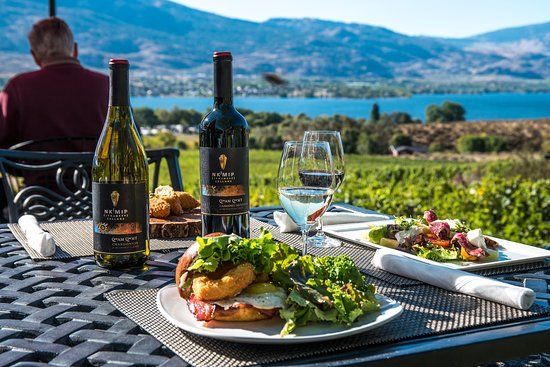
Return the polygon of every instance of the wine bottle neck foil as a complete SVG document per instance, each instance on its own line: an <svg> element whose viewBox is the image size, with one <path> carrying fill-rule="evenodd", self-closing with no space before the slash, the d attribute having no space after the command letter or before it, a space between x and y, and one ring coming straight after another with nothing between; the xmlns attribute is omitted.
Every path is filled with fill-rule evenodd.
<svg viewBox="0 0 550 367"><path fill-rule="evenodd" d="M109 106L130 106L129 95L129 66L122 64L116 64L114 65L110 65L110 83Z"/></svg>
<svg viewBox="0 0 550 367"><path fill-rule="evenodd" d="M233 105L233 94L232 61L229 59L220 59L218 60L214 60L214 102L215 106L228 105Z"/></svg>

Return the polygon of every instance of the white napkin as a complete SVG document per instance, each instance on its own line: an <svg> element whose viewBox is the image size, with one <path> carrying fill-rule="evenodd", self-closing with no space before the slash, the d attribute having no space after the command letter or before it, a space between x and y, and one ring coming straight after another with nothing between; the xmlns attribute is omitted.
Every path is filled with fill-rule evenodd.
<svg viewBox="0 0 550 367"><path fill-rule="evenodd" d="M18 223L26 237L28 245L43 256L47 256L46 257L54 255L56 250L55 242L53 238L50 233L44 231L38 224L37 220L34 216L30 215L24 215L19 218Z"/></svg>
<svg viewBox="0 0 550 367"><path fill-rule="evenodd" d="M378 249L371 263L378 268L396 274L421 281L434 286L488 300L524 310L530 309L535 300L535 292L528 288L519 287L463 271L449 268L442 266L425 263L387 249Z"/></svg>
<svg viewBox="0 0 550 367"><path fill-rule="evenodd" d="M387 220L391 218L389 216L380 214L368 214L349 212L326 212L321 218L323 225L329 225L353 223ZM298 227L287 213L278 211L274 211L274 220L280 228L280 233L293 232L298 231Z"/></svg>

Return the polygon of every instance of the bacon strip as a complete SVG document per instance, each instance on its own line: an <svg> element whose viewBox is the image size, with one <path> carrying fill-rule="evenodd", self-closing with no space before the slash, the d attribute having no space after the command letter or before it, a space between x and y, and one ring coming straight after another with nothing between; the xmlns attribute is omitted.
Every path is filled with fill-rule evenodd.
<svg viewBox="0 0 550 367"><path fill-rule="evenodd" d="M214 315L216 309L216 305L209 303L197 300L193 293L188 300L188 307L191 313L193 313L198 321L211 321Z"/></svg>
<svg viewBox="0 0 550 367"><path fill-rule="evenodd" d="M274 309L258 309L259 312L263 314L271 317L275 315L278 311L280 309L276 308L272 308Z"/></svg>

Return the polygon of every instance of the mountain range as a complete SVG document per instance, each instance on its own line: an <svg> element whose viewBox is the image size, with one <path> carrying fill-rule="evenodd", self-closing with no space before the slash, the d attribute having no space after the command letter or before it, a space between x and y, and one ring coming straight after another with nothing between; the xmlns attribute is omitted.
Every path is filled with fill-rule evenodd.
<svg viewBox="0 0 550 367"><path fill-rule="evenodd" d="M287 77L352 78L454 78L469 77L542 79L550 77L550 22L522 27L504 29L467 38L455 39L404 35L385 28L361 24L336 22L313 19L271 19L261 23L229 18L191 8L166 0L72 0L58 2L57 14L68 21L74 32L79 46L81 61L88 66L104 70L109 57L124 57L130 59L136 71L149 75L170 75L174 73L197 74L210 72L212 50L231 50L235 57L235 69L238 74L255 76L266 72L275 72ZM9 74L33 67L26 36L33 22L47 14L47 0L0 0L0 67L0 74Z"/></svg>

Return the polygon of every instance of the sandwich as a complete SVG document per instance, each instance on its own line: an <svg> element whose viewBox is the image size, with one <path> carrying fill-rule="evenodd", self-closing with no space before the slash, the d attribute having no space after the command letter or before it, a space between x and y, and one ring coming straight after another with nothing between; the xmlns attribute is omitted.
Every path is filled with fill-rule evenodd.
<svg viewBox="0 0 550 367"><path fill-rule="evenodd" d="M213 233L197 240L192 246L188 248L179 260L175 273L175 280L180 296L186 300L190 312L200 321L257 321L271 318L279 313L288 295L284 289L275 285L269 275L272 264L269 249L262 246L250 246L251 240L232 235L225 235L221 233Z"/></svg>
<svg viewBox="0 0 550 367"><path fill-rule="evenodd" d="M381 306L375 296L375 287L366 280L351 258L345 255L314 257L308 255L302 256L291 246L274 240L271 233L263 230L258 238L244 238L216 233L200 238L180 257L175 273L175 280L179 294L185 301L190 312L200 321L244 321L253 322L279 316L284 322L281 331L282 336L293 333L295 329L313 322L325 322L350 325L366 313L378 311Z"/></svg>

